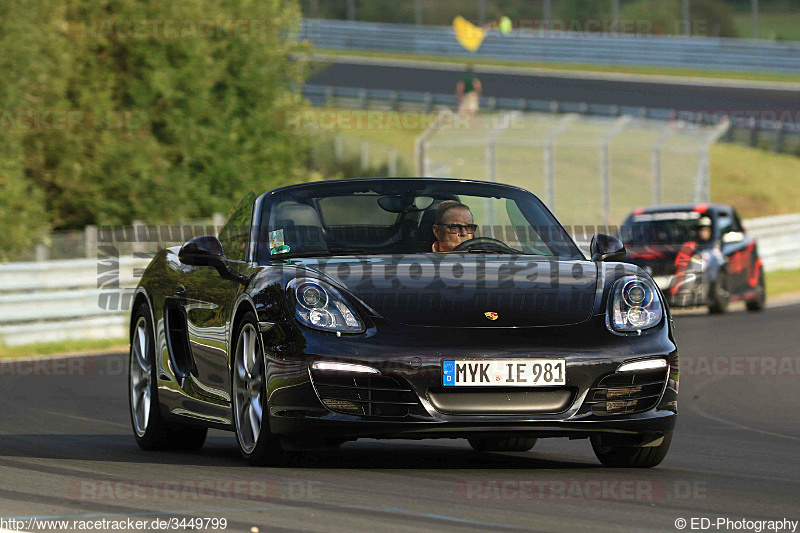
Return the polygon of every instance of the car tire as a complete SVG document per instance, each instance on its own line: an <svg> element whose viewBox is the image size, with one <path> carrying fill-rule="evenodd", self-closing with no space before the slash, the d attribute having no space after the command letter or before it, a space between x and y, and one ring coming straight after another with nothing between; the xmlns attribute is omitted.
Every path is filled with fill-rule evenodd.
<svg viewBox="0 0 800 533"><path fill-rule="evenodd" d="M130 335L131 340L129 357L128 374L129 410L134 437L140 448L147 451L160 450L172 450L193 451L202 447L207 437L207 428L166 422L162 415L158 398L157 375L155 361L155 344L151 314L147 303L142 303L134 312Z"/></svg>
<svg viewBox="0 0 800 533"><path fill-rule="evenodd" d="M620 468L649 468L654 467L661 463L666 456L669 450L672 438L672 433L668 433L664 435L662 443L656 446L645 447L637 446L602 446L602 436L592 436L590 439L595 455L602 464L609 467Z"/></svg>
<svg viewBox="0 0 800 533"><path fill-rule="evenodd" d="M475 437L468 439L469 444L474 450L484 452L523 452L531 450L537 442L537 438L513 437L502 438L492 437Z"/></svg>
<svg viewBox="0 0 800 533"><path fill-rule="evenodd" d="M748 311L758 312L763 310L765 306L766 295L766 291L763 268L759 271L759 277L756 289L757 294L755 298L746 301L746 307Z"/></svg>
<svg viewBox="0 0 800 533"><path fill-rule="evenodd" d="M713 314L721 314L726 312L729 304L730 298L729 280L727 271L723 270L720 270L714 283L711 288L709 308L709 312Z"/></svg>
<svg viewBox="0 0 800 533"><path fill-rule="evenodd" d="M251 465L266 466L284 466L289 464L295 455L283 449L279 440L270 433L268 417L269 408L267 399L265 361L263 346L258 330L258 325L254 312L247 312L239 322L235 338L231 381L232 413L237 442L242 455Z"/></svg>

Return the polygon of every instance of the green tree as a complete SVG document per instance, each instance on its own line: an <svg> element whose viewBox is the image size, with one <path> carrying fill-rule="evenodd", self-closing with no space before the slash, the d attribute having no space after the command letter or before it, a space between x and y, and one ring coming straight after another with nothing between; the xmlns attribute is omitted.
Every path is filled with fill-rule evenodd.
<svg viewBox="0 0 800 533"><path fill-rule="evenodd" d="M125 224L137 219L155 223L226 212L244 191L265 189L306 178L302 168L307 145L302 135L286 127L280 117L305 106L297 88L306 78L305 46L290 37L299 27L300 12L295 0L190 0L174 3L152 0L33 0L0 4L0 68L9 75L0 87L0 110L69 113L69 124L0 130L2 137L13 137L13 152L5 142L0 155L0 172L14 172L14 188L40 201L47 211L39 228L71 229L90 224ZM0 235L6 234L15 221L3 217Z"/></svg>

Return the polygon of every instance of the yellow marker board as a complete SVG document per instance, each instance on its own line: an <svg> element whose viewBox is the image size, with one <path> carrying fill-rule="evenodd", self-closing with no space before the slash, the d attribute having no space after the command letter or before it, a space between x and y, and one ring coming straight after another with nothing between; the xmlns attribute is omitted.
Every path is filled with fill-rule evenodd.
<svg viewBox="0 0 800 533"><path fill-rule="evenodd" d="M461 45L467 50L471 52L476 52L480 47L485 36L485 33L483 29L471 23L461 16L456 16L453 21L453 27L456 38Z"/></svg>

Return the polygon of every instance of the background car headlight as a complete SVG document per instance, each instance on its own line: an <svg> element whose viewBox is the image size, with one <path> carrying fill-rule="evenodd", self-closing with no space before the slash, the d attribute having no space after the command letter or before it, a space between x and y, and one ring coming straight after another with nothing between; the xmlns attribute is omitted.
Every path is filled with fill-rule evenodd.
<svg viewBox="0 0 800 533"><path fill-rule="evenodd" d="M287 290L293 298L295 305L295 318L306 326L322 330L355 333L363 332L365 328L355 311L346 301L339 291L328 283L312 278L295 278L288 283Z"/></svg>
<svg viewBox="0 0 800 533"><path fill-rule="evenodd" d="M612 289L610 304L610 324L617 331L633 331L650 328L656 325L660 322L663 315L662 305L658 296L657 290L649 280L638 276L626 276L616 281Z"/></svg>

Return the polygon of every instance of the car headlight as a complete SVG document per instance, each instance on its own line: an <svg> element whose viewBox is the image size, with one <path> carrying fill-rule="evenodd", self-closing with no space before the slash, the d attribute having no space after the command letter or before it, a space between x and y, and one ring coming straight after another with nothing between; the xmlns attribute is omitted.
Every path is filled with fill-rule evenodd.
<svg viewBox="0 0 800 533"><path fill-rule="evenodd" d="M313 278L296 278L287 283L287 290L293 298L295 305L295 318L306 326L326 331L353 333L360 333L366 329L356 313L336 288L329 284Z"/></svg>
<svg viewBox="0 0 800 533"><path fill-rule="evenodd" d="M649 280L638 276L624 276L615 282L612 288L610 303L610 324L615 330L625 332L645 329L655 326L661 321L663 314L662 305L658 295L657 290Z"/></svg>

